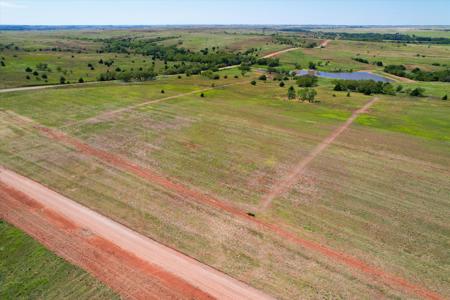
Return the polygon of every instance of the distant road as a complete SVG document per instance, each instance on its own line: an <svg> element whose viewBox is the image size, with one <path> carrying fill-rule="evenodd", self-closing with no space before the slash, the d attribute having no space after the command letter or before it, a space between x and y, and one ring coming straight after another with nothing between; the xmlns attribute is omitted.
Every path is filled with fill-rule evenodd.
<svg viewBox="0 0 450 300"><path fill-rule="evenodd" d="M22 91L37 90L53 88L64 87L77 86L81 86L100 83L99 81L94 81L92 82L78 83L68 84L64 84L46 85L36 86L20 87L14 88L0 89L0 93L4 93Z"/></svg>
<svg viewBox="0 0 450 300"><path fill-rule="evenodd" d="M51 190L37 182L31 180L5 168L0 165L0 189L2 185L26 195L40 206L42 210L50 210L49 216L60 221L80 226L84 231L88 231L146 262L159 267L163 270L178 277L192 286L217 299L273 299L273 298L254 288L173 249L163 245L136 232L66 197ZM66 239L71 240L71 235L67 234Z"/></svg>
<svg viewBox="0 0 450 300"><path fill-rule="evenodd" d="M0 93L16 92L21 91L38 90L43 89L54 88L72 86L83 86L87 84L93 84L100 83L99 81L95 81L94 82L76 83L70 84L66 84L44 85L38 86L20 87L14 88L0 89ZM298 49L299 48L290 48L278 51L266 55L261 58L269 58L280 55L280 54L284 53ZM235 68L239 66L240 65L231 65L233 66L229 66L221 68L218 70L223 70Z"/></svg>

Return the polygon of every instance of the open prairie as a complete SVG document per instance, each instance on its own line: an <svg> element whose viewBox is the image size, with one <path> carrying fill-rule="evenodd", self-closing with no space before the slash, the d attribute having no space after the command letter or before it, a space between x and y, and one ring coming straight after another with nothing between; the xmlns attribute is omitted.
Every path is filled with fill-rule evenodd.
<svg viewBox="0 0 450 300"><path fill-rule="evenodd" d="M6 91L0 93L0 166L30 179L128 228L268 295L280 299L342 298L347 299L445 299L450 297L450 167L450 102L441 99L450 92L449 82L397 81L384 85L393 89L378 93L337 90L335 80L319 78L313 88L317 93L312 101L288 99L288 87L301 91L297 78L283 71L307 67L312 61L320 71L369 70L385 76L384 68L371 62L382 61L383 65L402 64L431 72L449 69L450 46L342 40L331 40L323 47L304 46L313 41L323 43L324 39L295 33L295 39L306 39L297 45L280 43L280 37L259 29L134 30L11 32L1 32L1 36L20 48L2 49L6 65L0 69L1 88L58 83L63 69L72 84L80 77L94 82L103 73L127 73L113 69L150 68L155 61L152 80L122 80L118 77L89 84L61 85L45 89ZM76 272L74 290L86 281L98 288L87 292L82 288L68 298L115 298L112 292ZM25 79L27 66L34 69L38 63L45 64L57 74L48 76L48 82ZM53 47L57 41L66 46L72 40L86 42L83 51L30 51L32 47ZM166 59L135 52L133 47L148 39L153 51L167 51ZM44 297L65 286L72 279L60 278L60 285L43 287ZM122 298L140 298L124 292L125 283L112 285ZM170 61L171 47L188 48L190 52L177 52ZM2 223L0 241L13 229ZM263 59L263 55L290 48L299 48ZM209 66L199 74L189 72L200 64ZM170 74L166 71L187 66L185 72ZM168 292L167 286L155 284L148 287ZM113 39L124 36L134 37L132 42ZM425 89L421 97L413 95L416 88ZM97 54L101 46L116 50ZM292 39L293 33L279 32L280 36ZM97 63L114 59L112 67ZM367 58L369 63L356 62L355 57ZM4 266L15 268L14 262L7 260ZM199 53L211 60L196 60ZM22 265L35 264L31 258ZM258 50L244 54L250 47ZM22 280L23 274L11 274ZM13 251L9 242L4 248ZM94 71L86 65L92 61ZM8 214L0 215L8 222Z"/></svg>

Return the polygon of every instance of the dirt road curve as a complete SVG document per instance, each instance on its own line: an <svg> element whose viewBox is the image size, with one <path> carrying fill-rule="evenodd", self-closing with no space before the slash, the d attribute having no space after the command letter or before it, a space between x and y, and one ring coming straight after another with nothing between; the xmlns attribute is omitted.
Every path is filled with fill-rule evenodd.
<svg viewBox="0 0 450 300"><path fill-rule="evenodd" d="M322 41L320 44L317 48L325 48L328 44L328 43L331 41L327 39L327 40Z"/></svg>
<svg viewBox="0 0 450 300"><path fill-rule="evenodd" d="M172 289L187 291L186 298L190 295L194 298L206 298L210 297L222 299L271 299L271 297L245 284L176 251L143 236L118 223L111 220L33 181L4 168L0 167L0 189L3 185L2 191L14 198L21 198L28 197L27 204L34 202L33 206L40 211L44 210L54 219L70 228L79 228L83 232L88 232L96 237L89 237L89 244L97 245L97 251L116 252L125 252L125 256L135 257L153 267L151 273L160 277L162 271L164 280ZM1 206L0 215L5 214L4 218L8 219L5 208ZM22 197L13 197L14 192L23 193ZM69 234L65 239L70 240L73 236ZM16 225L20 228L22 223L18 221ZM51 239L51 235L44 238ZM1 205L5 205L2 199Z"/></svg>
<svg viewBox="0 0 450 300"><path fill-rule="evenodd" d="M300 49L298 48L290 48L286 49L274 52L266 55L261 58L269 58L277 56L283 53L289 52L295 50Z"/></svg>
<svg viewBox="0 0 450 300"><path fill-rule="evenodd" d="M349 127L358 116L358 115L367 111L367 110L379 99L375 97L367 103L361 108L353 112L349 119L343 124L334 130L330 136L329 136L318 145L302 160L296 165L294 169L278 182L275 183L270 191L264 195L261 202L261 206L263 210L268 208L272 204L273 199L288 191L289 188L297 182L299 177L310 163L324 150L340 135Z"/></svg>

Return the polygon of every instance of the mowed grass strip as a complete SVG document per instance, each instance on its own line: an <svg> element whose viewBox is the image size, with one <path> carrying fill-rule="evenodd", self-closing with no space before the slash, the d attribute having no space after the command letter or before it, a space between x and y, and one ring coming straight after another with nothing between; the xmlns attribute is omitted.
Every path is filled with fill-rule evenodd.
<svg viewBox="0 0 450 300"><path fill-rule="evenodd" d="M87 273L78 267L74 266L53 254L37 242L20 230L1 220L0 221L0 299L62 299L120 299L117 295L107 287Z"/></svg>

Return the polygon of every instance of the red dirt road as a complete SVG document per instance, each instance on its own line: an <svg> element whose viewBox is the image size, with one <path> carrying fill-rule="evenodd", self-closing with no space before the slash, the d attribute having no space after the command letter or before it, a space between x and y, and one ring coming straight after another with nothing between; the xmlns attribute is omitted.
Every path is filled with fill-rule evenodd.
<svg viewBox="0 0 450 300"><path fill-rule="evenodd" d="M176 251L143 236L31 180L0 167L0 217L25 231L61 256L89 271L127 298L136 299L271 299L271 297L245 284Z"/></svg>
<svg viewBox="0 0 450 300"><path fill-rule="evenodd" d="M266 55L261 58L270 58L280 55L280 54L288 52L299 49L300 48L290 48L286 49L274 52Z"/></svg>
<svg viewBox="0 0 450 300"><path fill-rule="evenodd" d="M299 177L304 171L311 162L323 151L352 124L359 114L366 112L379 98L373 98L361 108L353 112L349 119L343 124L334 130L330 136L329 136L318 145L301 161L297 164L293 170L278 182L275 183L273 188L267 193L262 197L261 206L263 210L268 208L272 204L273 199L287 192L291 186L292 186L297 182Z"/></svg>
<svg viewBox="0 0 450 300"><path fill-rule="evenodd" d="M245 220L258 225L262 228L294 243L306 249L319 253L334 262L341 264L358 271L373 278L378 281L395 289L399 289L405 292L427 299L439 300L444 298L438 294L423 287L414 284L400 277L387 273L376 267L368 264L361 260L330 248L324 245L300 237L295 234L288 231L275 224L250 216L245 212L226 201L221 200L196 190L190 187L167 178L151 170L135 164L127 159L93 147L78 140L53 129L37 126L37 128L56 141L62 142L73 147L82 153L96 158L124 171L129 172L153 184L157 184L172 191L176 192L180 195L187 201L192 201L213 207ZM322 151L353 122L357 115L367 110L377 99L372 99L362 108L354 112L344 125L335 130L333 134L318 146L318 150Z"/></svg>

